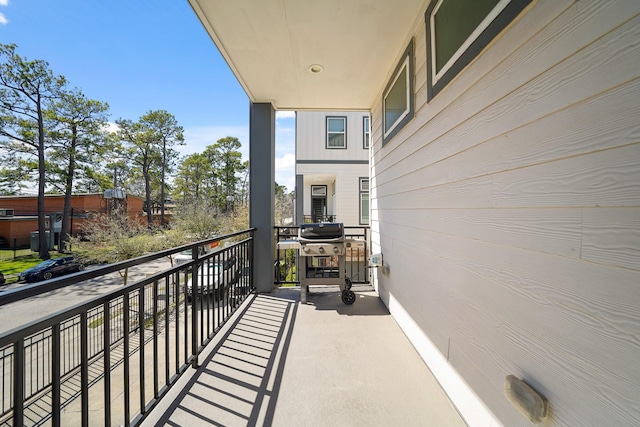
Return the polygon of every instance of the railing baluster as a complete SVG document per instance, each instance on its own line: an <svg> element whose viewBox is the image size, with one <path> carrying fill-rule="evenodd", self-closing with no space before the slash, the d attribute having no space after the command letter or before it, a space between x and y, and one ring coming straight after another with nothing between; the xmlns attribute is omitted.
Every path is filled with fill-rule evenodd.
<svg viewBox="0 0 640 427"><path fill-rule="evenodd" d="M170 312L171 290L170 276L165 277L165 286L166 292L165 301L165 385L169 385L170 379ZM176 277L175 275L172 277Z"/></svg>
<svg viewBox="0 0 640 427"><path fill-rule="evenodd" d="M20 339L14 343L13 351L14 357L14 370L13 409L13 427L22 427L24 422L24 402L25 380L25 366L24 339Z"/></svg>
<svg viewBox="0 0 640 427"><path fill-rule="evenodd" d="M123 298L123 355L123 364L124 376L123 380L124 392L124 422L127 427L130 425L130 363L129 357L130 351L130 344L129 331L130 327L129 322L130 322L129 305L129 295L127 292Z"/></svg>
<svg viewBox="0 0 640 427"><path fill-rule="evenodd" d="M55 427L59 427L61 422L60 418L61 396L61 381L60 364L61 360L60 351L60 324L58 323L52 326L51 365L51 371L52 381L51 390L52 402L51 400L52 408L52 425Z"/></svg>
<svg viewBox="0 0 640 427"><path fill-rule="evenodd" d="M183 296L180 291L180 281L178 280L175 285L175 295L176 300L175 307L175 317L176 321L175 334L175 372L178 373L180 365L180 359L179 355L180 351L180 316L179 316L181 296ZM182 279L186 282L186 269ZM178 277L180 277L180 273L178 273ZM184 300L184 298L181 299Z"/></svg>
<svg viewBox="0 0 640 427"><path fill-rule="evenodd" d="M186 286L188 279L188 275L193 273L194 268L197 266L195 265L191 267L191 273L189 273L189 270L186 271L184 279L184 287L185 291L184 296L184 341L184 356L185 364L189 357L188 339L189 341L188 316L191 304L188 301L186 291Z"/></svg>
<svg viewBox="0 0 640 427"><path fill-rule="evenodd" d="M193 358L192 366L194 369L198 367L198 362L197 353L198 345L197 341L198 337L197 303L198 298L197 297L199 286L198 275L201 265L198 252L198 247L194 247L193 252L193 258L197 260L195 265L192 269L192 284L191 307L192 333L191 338L192 342L191 349L191 355Z"/></svg>
<svg viewBox="0 0 640 427"><path fill-rule="evenodd" d="M199 310L198 309L199 335L199 340L196 344L194 354L196 353L200 343L202 342L204 330L204 308L205 292L208 292L208 282L205 281L205 275L209 277L208 270L209 266L208 261L205 261L198 270L200 277L197 292L194 288L194 293L191 298L196 298L197 303ZM202 292L199 290L202 289Z"/></svg>
<svg viewBox="0 0 640 427"><path fill-rule="evenodd" d="M157 280L153 282L153 302L152 306L153 320L153 374L154 398L158 398L158 392L159 388L158 383L158 317L160 310L158 306L159 299L158 298L158 282ZM164 292L167 293L167 290Z"/></svg>
<svg viewBox="0 0 640 427"><path fill-rule="evenodd" d="M89 426L89 397L88 364L88 329L87 312L85 311L81 313L80 320L80 353L81 375L81 408L82 426Z"/></svg>
<svg viewBox="0 0 640 427"><path fill-rule="evenodd" d="M139 339L139 381L140 409L141 414L145 412L145 332L145 295L146 287L144 285L138 289L138 305Z"/></svg>
<svg viewBox="0 0 640 427"><path fill-rule="evenodd" d="M108 301L103 304L103 346L104 350L103 354L104 374L104 423L105 426L111 426L111 346L110 342L111 326L111 317L110 302Z"/></svg>

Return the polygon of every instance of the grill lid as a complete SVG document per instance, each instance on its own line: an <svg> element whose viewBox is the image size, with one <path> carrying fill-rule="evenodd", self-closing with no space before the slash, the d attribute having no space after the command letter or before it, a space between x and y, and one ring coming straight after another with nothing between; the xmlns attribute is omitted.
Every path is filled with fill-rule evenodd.
<svg viewBox="0 0 640 427"><path fill-rule="evenodd" d="M344 228L343 223L313 223L309 224L301 224L299 231L299 242L324 241L340 241L344 240Z"/></svg>

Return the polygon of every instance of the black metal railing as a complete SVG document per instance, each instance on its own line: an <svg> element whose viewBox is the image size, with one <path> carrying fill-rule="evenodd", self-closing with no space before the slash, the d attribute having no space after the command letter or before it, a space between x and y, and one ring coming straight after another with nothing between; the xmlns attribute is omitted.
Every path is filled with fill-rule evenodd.
<svg viewBox="0 0 640 427"><path fill-rule="evenodd" d="M253 233L251 229L200 242L32 285L27 285L0 294L0 306L12 303L59 288L91 280L98 280L109 273L151 262L189 249L193 258L186 263L168 268L135 283L0 335L0 425L138 425L190 365L196 367L200 353L254 288L252 279ZM202 248L223 241L214 251L203 253ZM93 403L98 399L102 404L89 406L90 396Z"/></svg>
<svg viewBox="0 0 640 427"><path fill-rule="evenodd" d="M337 216L335 215L303 215L303 223L310 223L333 222L337 222Z"/></svg>
<svg viewBox="0 0 640 427"><path fill-rule="evenodd" d="M352 283L361 284L370 284L370 267L368 262L370 243L370 226L345 226L345 238L351 241L350 247L346 247L345 261L346 267L345 277L350 279ZM299 263L297 251L294 249L276 249L276 259L274 267L275 273L275 277L274 282L278 285L299 285L298 268ZM297 238L299 227L275 227L276 242L287 240L293 240Z"/></svg>

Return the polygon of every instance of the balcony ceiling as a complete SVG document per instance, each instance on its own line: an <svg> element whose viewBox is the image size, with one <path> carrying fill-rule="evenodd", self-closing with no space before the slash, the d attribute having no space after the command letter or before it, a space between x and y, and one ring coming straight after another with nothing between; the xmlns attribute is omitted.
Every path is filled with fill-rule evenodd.
<svg viewBox="0 0 640 427"><path fill-rule="evenodd" d="M398 54L403 50L415 23L422 19L428 0L233 0L189 0L193 9L243 87L252 102L272 102L277 109L288 110L314 109L325 110L347 109L356 110L368 109L375 103L378 92L395 65ZM322 65L323 71L314 75L309 69L314 64Z"/></svg>

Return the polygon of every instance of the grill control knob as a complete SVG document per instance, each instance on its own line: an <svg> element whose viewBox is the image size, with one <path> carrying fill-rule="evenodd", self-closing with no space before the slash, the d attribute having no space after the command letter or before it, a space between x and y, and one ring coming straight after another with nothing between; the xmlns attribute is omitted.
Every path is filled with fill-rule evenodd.
<svg viewBox="0 0 640 427"><path fill-rule="evenodd" d="M334 246L333 249L333 251L336 255L339 251L338 247Z"/></svg>
<svg viewBox="0 0 640 427"><path fill-rule="evenodd" d="M320 246L322 247L319 247L319 251L320 253L324 253L325 251L324 247Z"/></svg>
<svg viewBox="0 0 640 427"><path fill-rule="evenodd" d="M309 247L305 246L304 248L303 246L303 250L305 253L309 253L310 249Z"/></svg>

